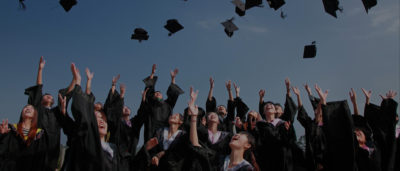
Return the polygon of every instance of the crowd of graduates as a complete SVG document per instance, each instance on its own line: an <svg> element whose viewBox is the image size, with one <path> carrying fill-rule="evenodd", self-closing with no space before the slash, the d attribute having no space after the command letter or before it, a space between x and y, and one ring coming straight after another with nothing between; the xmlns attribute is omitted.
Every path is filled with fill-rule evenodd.
<svg viewBox="0 0 400 171"><path fill-rule="evenodd" d="M36 85L26 89L25 93L28 97L28 104L22 109L19 121L13 125L5 118L0 125L0 171L53 171L57 170L74 171L106 171L183 170L206 171L210 170L239 171L255 170L268 171L400 171L400 146L397 107L397 103L394 99L397 93L392 90L382 97L381 105L376 105L370 102L372 92L362 89L366 99L363 116L359 113L355 91L352 88L349 94L353 108L353 115L346 100L327 102L328 92L315 85L318 96L313 96L310 86L304 85L314 110L307 112L300 97L300 90L291 84L289 79L285 79L286 93L286 100L283 106L271 101L264 101L265 90L259 90L259 111L249 109L244 100L240 98L240 87L230 81L225 83L229 97L227 105L218 105L213 95L214 80L210 77L210 88L204 109L196 104L199 92L190 87L188 107L182 113L172 113L178 99L184 92L176 83L177 69L171 71L171 82L167 91L167 98L159 91L154 90L157 82L156 65L153 65L151 75L144 79L145 87L142 93L141 102L136 114L131 118L132 110L123 103L127 86L120 84L118 92L117 85L119 75L112 79L112 84L105 103L95 102L95 97L91 91L91 85L94 74L86 69L87 83L84 91L81 84L82 80L79 69L72 62L71 71L73 78L68 87L59 90L57 105L52 95L42 93L43 84L42 77L45 62L42 56L40 59ZM305 130L305 148L299 146L293 123L297 120ZM67 138L68 148L64 151L60 149L61 129ZM144 144L138 149L139 138L143 138ZM143 137L139 137L142 126L144 130ZM292 93L296 96L297 104L292 98ZM314 113L314 117L309 117L309 112ZM235 91L235 98L231 90ZM68 108L71 99L70 111Z"/></svg>

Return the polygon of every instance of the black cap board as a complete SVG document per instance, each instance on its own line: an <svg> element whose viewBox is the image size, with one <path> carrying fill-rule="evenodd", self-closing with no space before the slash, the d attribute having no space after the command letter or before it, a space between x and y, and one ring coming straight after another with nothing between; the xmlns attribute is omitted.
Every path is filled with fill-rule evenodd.
<svg viewBox="0 0 400 171"><path fill-rule="evenodd" d="M377 0L362 0L364 6L367 13L368 13L368 10L377 5Z"/></svg>
<svg viewBox="0 0 400 171"><path fill-rule="evenodd" d="M143 40L148 40L149 36L147 31L142 28L137 28L134 30L134 34L132 34L131 39L139 40L140 43Z"/></svg>
<svg viewBox="0 0 400 171"><path fill-rule="evenodd" d="M227 36L232 37L232 36L234 32L234 31L238 30L238 27L232 22L234 18L233 18L226 20L227 21L221 23L224 27L225 29L224 30L227 35Z"/></svg>
<svg viewBox="0 0 400 171"><path fill-rule="evenodd" d="M303 58L314 58L316 55L316 47L315 43L317 42L313 41L311 45L306 45L304 48Z"/></svg>
<svg viewBox="0 0 400 171"><path fill-rule="evenodd" d="M166 22L168 23L163 27L165 28L171 33L167 34L170 36L175 33L183 29L184 27L175 19L170 19Z"/></svg>
<svg viewBox="0 0 400 171"><path fill-rule="evenodd" d="M240 0L232 0L234 1L230 1L236 6L235 8L235 12L240 16L244 16L245 14L246 7L244 3Z"/></svg>
<svg viewBox="0 0 400 171"><path fill-rule="evenodd" d="M339 1L337 0L322 0L323 2L324 8L326 13L330 14L331 15L336 18L337 18L337 16L336 11L338 10L342 11L341 7L340 9L339 6Z"/></svg>
<svg viewBox="0 0 400 171"><path fill-rule="evenodd" d="M60 0L59 2L62 7L63 7L66 12L69 12L72 7L77 4L77 1L75 0Z"/></svg>
<svg viewBox="0 0 400 171"><path fill-rule="evenodd" d="M268 3L271 9L272 8L275 10L279 9L281 7L285 4L285 1L283 0L267 0Z"/></svg>
<svg viewBox="0 0 400 171"><path fill-rule="evenodd" d="M262 7L262 0L246 0L245 3L245 9L247 10L254 7Z"/></svg>

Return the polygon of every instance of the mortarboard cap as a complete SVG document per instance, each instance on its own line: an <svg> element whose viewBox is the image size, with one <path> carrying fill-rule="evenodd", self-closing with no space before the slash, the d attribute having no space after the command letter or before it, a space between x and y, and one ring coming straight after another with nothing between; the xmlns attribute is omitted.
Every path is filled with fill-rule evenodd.
<svg viewBox="0 0 400 171"><path fill-rule="evenodd" d="M314 58L316 55L316 48L315 41L313 41L311 45L307 45L304 47L304 51L303 58Z"/></svg>
<svg viewBox="0 0 400 171"><path fill-rule="evenodd" d="M268 3L271 9L272 8L275 10L279 9L279 8L285 4L285 1L283 0L267 0Z"/></svg>
<svg viewBox="0 0 400 171"><path fill-rule="evenodd" d="M259 6L257 7L262 7L262 0L246 0L245 3L245 8L246 10L251 8L254 7Z"/></svg>
<svg viewBox="0 0 400 171"><path fill-rule="evenodd" d="M339 6L339 1L337 0L322 0L323 2L324 8L326 13L330 14L331 15L336 18L337 18L337 16L336 11L338 10L342 11L341 7L340 9Z"/></svg>
<svg viewBox="0 0 400 171"><path fill-rule="evenodd" d="M368 13L368 10L375 6L377 4L377 0L362 0L364 6L367 13Z"/></svg>
<svg viewBox="0 0 400 171"><path fill-rule="evenodd" d="M172 19L168 20L166 25L163 27L165 28L171 33L167 34L170 36L175 33L183 29L184 28L181 24L180 25L176 19Z"/></svg>
<svg viewBox="0 0 400 171"><path fill-rule="evenodd" d="M142 28L137 28L134 30L134 34L132 34L131 39L139 40L140 43L143 40L148 40L149 36L147 31Z"/></svg>
<svg viewBox="0 0 400 171"><path fill-rule="evenodd" d="M238 27L232 22L234 18L233 18L226 20L227 21L221 23L225 28L224 30L226 34L230 37L232 37L234 31L238 30Z"/></svg>
<svg viewBox="0 0 400 171"><path fill-rule="evenodd" d="M245 14L245 12L246 8L244 3L240 0L232 0L234 1L230 1L236 6L235 8L235 12L240 16L244 16Z"/></svg>
<svg viewBox="0 0 400 171"><path fill-rule="evenodd" d="M66 12L68 12L73 6L77 4L77 1L75 0L60 0L59 2L62 7L63 7Z"/></svg>

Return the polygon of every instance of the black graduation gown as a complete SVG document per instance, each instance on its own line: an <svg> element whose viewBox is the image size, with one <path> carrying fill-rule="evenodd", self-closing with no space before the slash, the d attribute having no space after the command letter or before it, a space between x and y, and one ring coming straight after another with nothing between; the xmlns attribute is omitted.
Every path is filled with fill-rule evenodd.
<svg viewBox="0 0 400 171"><path fill-rule="evenodd" d="M373 137L379 149L381 149L381 154L380 158L381 162L381 167L382 171L390 171L394 170L395 164L395 157L396 143L395 132L396 122L395 118L396 118L397 103L392 99L386 99L382 101L381 106L378 106L371 103L366 105L364 110L364 114L365 118L372 129L373 133Z"/></svg>
<svg viewBox="0 0 400 171"><path fill-rule="evenodd" d="M48 164L46 159L47 155L48 147L48 136L45 130L38 128L34 139L29 146L26 144L25 140L20 137L17 133L17 124L9 125L11 131L5 134L0 134L0 171L15 171L38 170L43 170Z"/></svg>
<svg viewBox="0 0 400 171"><path fill-rule="evenodd" d="M228 100L227 105L227 114L225 118L222 118L222 117L218 115L220 122L220 123L218 126L218 130L221 131L225 131L229 132L233 131L232 122L233 121L235 116L234 111L235 111L236 103L240 103L241 101L241 99L239 98L235 98L234 101ZM213 96L211 102L207 97L206 106L206 114L208 114L210 112L215 112L216 114L217 110L216 100ZM242 105L240 109L239 108L240 112L241 112L245 111L245 107L248 107ZM233 116L233 118L229 117L229 115Z"/></svg>
<svg viewBox="0 0 400 171"><path fill-rule="evenodd" d="M352 171L356 169L355 162L355 157L354 140L355 142L354 135L353 121L351 115L350 110L348 106L347 101L338 101L336 102L330 102L326 105L322 105L323 128L326 138L327 145L326 154L326 160L327 162L325 170L332 171L342 170L343 171Z"/></svg>
<svg viewBox="0 0 400 171"><path fill-rule="evenodd" d="M113 158L110 158L104 151L101 145L98 129L96 116L94 114L94 98L93 94L87 95L83 92L80 86L76 85L73 94L73 100L71 110L73 115L76 128L72 128L72 130L76 131L71 138L71 146L69 150L70 152L70 156L66 164L65 169L68 171L78 171L82 170L89 171L100 171L117 170L117 158L118 154L117 149L113 149L114 153ZM114 145L110 145L112 149Z"/></svg>
<svg viewBox="0 0 400 171"><path fill-rule="evenodd" d="M154 98L155 89L155 85L158 77L154 75L154 79L150 79L150 77L145 78L143 81L146 85L145 89L149 88L147 92L146 97L145 109L146 113L145 117L140 124L140 128L143 123L144 125L144 142L147 142L154 135L155 131L161 128L168 127L168 119L171 114L179 96L179 95L184 93L182 89L178 85L174 84L170 84L168 88L167 93L168 99L159 101Z"/></svg>
<svg viewBox="0 0 400 171"><path fill-rule="evenodd" d="M318 125L315 121L310 118L307 113L303 106L301 106L298 111L298 114L297 119L303 127L305 130L306 143L305 158L306 162L306 166L308 170L312 171L316 170L316 167L318 163L323 165L324 166L326 165L326 161L325 157L326 153L326 139L322 127Z"/></svg>
<svg viewBox="0 0 400 171"><path fill-rule="evenodd" d="M147 160L150 165L150 170L154 170L154 171L158 170L162 171L166 170L173 171L187 170L184 168L184 164L186 157L187 159L187 146L190 141L188 136L185 131L183 131L179 132L175 138L171 143L168 148L168 149L165 150L163 146L164 136L163 137L164 128L157 130L155 136L159 142L157 146L150 150L145 152ZM158 153L162 151L166 152L165 153L164 156L159 159L159 166L151 165L151 159Z"/></svg>
<svg viewBox="0 0 400 171"><path fill-rule="evenodd" d="M42 89L43 85L36 85L25 89L25 94L29 96L28 100L28 104L33 105L38 111L38 127L45 129L47 131L49 143L48 142L49 147L46 156L46 166L42 170L54 171L57 166L59 157L60 149L60 135L61 127L57 118L56 115L59 115L59 109L60 108L56 107L49 109L45 107L41 104L42 96Z"/></svg>
<svg viewBox="0 0 400 171"><path fill-rule="evenodd" d="M396 140L396 154L395 165L395 169L393 170L398 171L400 170L400 135Z"/></svg>
<svg viewBox="0 0 400 171"><path fill-rule="evenodd" d="M282 121L275 126L273 124L263 121L259 121L256 125L259 136L256 144L256 159L259 166L261 170L266 171L268 170L281 171L287 170L287 162L285 156L285 149L284 147L289 145L289 134L284 125Z"/></svg>
<svg viewBox="0 0 400 171"><path fill-rule="evenodd" d="M119 171L126 171L131 170L133 157L136 153L136 148L138 143L140 131L139 122L141 121L145 114L143 111L144 106L142 102L138 110L138 114L134 117L130 119L131 126L127 125L126 122L121 119L124 105L124 99L121 99L119 94L116 90L113 95L110 90L106 101L104 106L104 110L107 117L107 122L109 127L110 135L109 141L117 146L119 153L118 159Z"/></svg>

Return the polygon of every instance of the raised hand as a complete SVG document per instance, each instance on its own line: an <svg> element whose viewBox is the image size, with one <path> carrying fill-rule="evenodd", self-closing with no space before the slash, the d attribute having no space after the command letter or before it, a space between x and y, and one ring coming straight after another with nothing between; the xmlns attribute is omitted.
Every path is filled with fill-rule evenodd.
<svg viewBox="0 0 400 171"><path fill-rule="evenodd" d="M146 98L146 95L149 89L150 88L146 88L143 92L142 90L142 102L145 102Z"/></svg>
<svg viewBox="0 0 400 171"><path fill-rule="evenodd" d="M291 83L289 79L290 78L286 78L285 80L286 90L287 90L287 94L290 94L290 87Z"/></svg>
<svg viewBox="0 0 400 171"><path fill-rule="evenodd" d="M363 88L362 89L362 90L365 96L366 100L366 102L367 106L370 102L370 98L372 94L372 91L371 90L367 91Z"/></svg>
<svg viewBox="0 0 400 171"><path fill-rule="evenodd" d="M125 84L121 83L120 86L120 98L124 98L125 92L126 92L126 88Z"/></svg>
<svg viewBox="0 0 400 171"><path fill-rule="evenodd" d="M89 68L87 68L85 69L86 75L88 80L92 80L94 75L94 72L90 72Z"/></svg>
<svg viewBox="0 0 400 171"><path fill-rule="evenodd" d="M120 77L120 74L118 74L118 75L113 77L112 80L112 85L115 86L118 81Z"/></svg>
<svg viewBox="0 0 400 171"><path fill-rule="evenodd" d="M157 138L153 137L155 138L152 138L146 142L146 147L145 145L147 151L148 150L149 150L153 148L157 145L158 145L158 141Z"/></svg>
<svg viewBox="0 0 400 171"><path fill-rule="evenodd" d="M152 70L151 74L155 74L157 66L155 65L157 64L153 64L152 66Z"/></svg>
<svg viewBox="0 0 400 171"><path fill-rule="evenodd" d="M234 82L233 84L235 89L236 97L239 97L240 89L239 85L238 87Z"/></svg>
<svg viewBox="0 0 400 171"><path fill-rule="evenodd" d="M212 77L211 76L209 80L210 84L210 89L214 88L214 81Z"/></svg>
<svg viewBox="0 0 400 171"><path fill-rule="evenodd" d="M292 89L293 91L296 96L300 96L300 92L298 88L296 87L292 87Z"/></svg>
<svg viewBox="0 0 400 171"><path fill-rule="evenodd" d="M259 92L259 96L261 100L265 95L265 90L261 89Z"/></svg>
<svg viewBox="0 0 400 171"><path fill-rule="evenodd" d="M8 119L4 120L3 120L1 125L0 126L0 134L5 134L9 132L10 130L10 128L8 126Z"/></svg>
<svg viewBox="0 0 400 171"><path fill-rule="evenodd" d="M193 87L190 87L190 99L189 106L193 106L195 103L195 102L197 99L199 91L197 89L196 92L194 92Z"/></svg>
<svg viewBox="0 0 400 171"><path fill-rule="evenodd" d="M41 56L39 64L39 69L43 69L45 67L45 63L46 63L43 57L44 56Z"/></svg>
<svg viewBox="0 0 400 171"><path fill-rule="evenodd" d="M175 80L177 73L178 75L179 70L176 68L172 71L170 71L171 79L171 83L175 84Z"/></svg>
<svg viewBox="0 0 400 171"><path fill-rule="evenodd" d="M381 95L379 96L383 99L381 100L389 99L393 99L397 94L398 93L392 90L389 90L387 94L386 92L386 97Z"/></svg>
<svg viewBox="0 0 400 171"><path fill-rule="evenodd" d="M351 88L351 91L349 93L350 98L353 104L357 103L356 102L356 94L353 88Z"/></svg>
<svg viewBox="0 0 400 171"><path fill-rule="evenodd" d="M60 105L59 109L60 107L60 111L64 116L66 113L66 103L67 99L66 101L66 96L62 97L62 96L59 92L58 96L58 100Z"/></svg>
<svg viewBox="0 0 400 171"><path fill-rule="evenodd" d="M304 86L309 96L313 94L312 93L311 89L308 85L307 82Z"/></svg>
<svg viewBox="0 0 400 171"><path fill-rule="evenodd" d="M321 103L325 105L326 105L326 99L328 94L328 90L327 90L324 92L322 91L320 87L319 87L316 83L315 88L321 100Z"/></svg>
<svg viewBox="0 0 400 171"><path fill-rule="evenodd" d="M225 84L228 91L232 90L231 89L231 80L230 80L225 83Z"/></svg>

